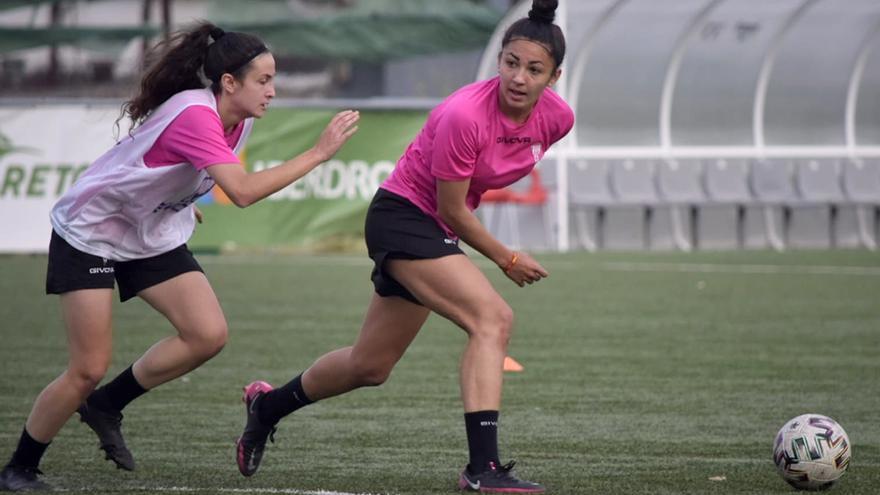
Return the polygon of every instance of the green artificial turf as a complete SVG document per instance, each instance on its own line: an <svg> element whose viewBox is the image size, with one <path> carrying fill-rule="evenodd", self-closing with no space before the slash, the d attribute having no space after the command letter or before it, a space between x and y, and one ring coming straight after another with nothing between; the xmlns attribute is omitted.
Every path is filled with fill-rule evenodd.
<svg viewBox="0 0 880 495"><path fill-rule="evenodd" d="M516 323L510 353L526 370L506 375L500 430L502 460L517 459L519 475L545 484L550 494L782 494L794 492L777 474L770 455L775 432L790 418L808 411L832 416L847 430L854 451L851 466L832 494L874 494L880 487L880 254L861 251L547 254L538 257L552 275L534 286L520 289L477 255L476 260L516 312ZM98 449L94 435L74 417L55 439L41 464L47 482L70 493L351 493L432 495L456 493L457 474L468 460L457 374L466 335L447 320L432 316L386 384L312 405L283 420L258 473L248 480L240 476L234 462L234 442L245 422L240 387L257 378L282 385L327 351L353 343L372 291L366 256L228 255L199 257L221 301L231 329L225 351L194 372L149 392L125 409L124 432L140 467L133 473L116 470ZM67 363L57 297L44 295L45 256L1 256L0 267L0 458L9 459L35 396ZM114 306L114 359L108 378L125 368L154 342L173 331L167 322L139 299Z"/></svg>

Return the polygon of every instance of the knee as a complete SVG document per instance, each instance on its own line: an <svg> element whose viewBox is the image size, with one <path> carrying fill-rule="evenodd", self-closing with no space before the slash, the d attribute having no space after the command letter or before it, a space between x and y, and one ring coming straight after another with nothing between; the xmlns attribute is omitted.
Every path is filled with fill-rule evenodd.
<svg viewBox="0 0 880 495"><path fill-rule="evenodd" d="M209 359L221 352L228 340L228 325L224 322L211 325L205 327L200 330L196 339L194 339L193 345L195 353L201 358L205 360Z"/></svg>
<svg viewBox="0 0 880 495"><path fill-rule="evenodd" d="M79 393L83 397L88 396L99 384L105 375L109 367L109 359L93 359L79 365L72 365L68 370L68 374L73 386Z"/></svg>
<svg viewBox="0 0 880 495"><path fill-rule="evenodd" d="M506 349L511 338L514 320L513 310L504 302L502 301L493 307L486 308L473 324L468 330L471 338L476 338L486 340L501 348Z"/></svg>
<svg viewBox="0 0 880 495"><path fill-rule="evenodd" d="M353 376L358 386L365 387L372 387L379 386L385 383L390 376L392 368L377 362L353 357L350 362Z"/></svg>

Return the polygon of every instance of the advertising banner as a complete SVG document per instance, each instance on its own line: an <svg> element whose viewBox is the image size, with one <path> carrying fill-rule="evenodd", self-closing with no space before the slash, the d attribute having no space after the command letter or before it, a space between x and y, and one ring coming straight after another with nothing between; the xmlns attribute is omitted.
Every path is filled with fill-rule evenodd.
<svg viewBox="0 0 880 495"><path fill-rule="evenodd" d="M209 250L235 248L332 248L340 243L358 242L363 233L363 221L367 204L378 186L391 171L398 158L423 124L427 114L425 110L362 110L359 130L333 159L321 165L305 177L262 201L244 209L234 207L217 186L197 203L205 218L189 243L193 249ZM0 107L0 252L46 252L51 229L48 218L51 207L89 163L114 144L114 122L119 114L119 106L42 105L30 107ZM255 171L275 166L303 152L313 145L335 111L320 109L274 108L257 122L242 157L249 170ZM118 133L128 132L127 122L120 122Z"/></svg>
<svg viewBox="0 0 880 495"><path fill-rule="evenodd" d="M0 107L0 252L47 252L51 229L48 216L52 206L89 163L114 144L113 131L114 122L119 113L119 108L111 106L89 107L82 105L49 105L33 107Z"/></svg>

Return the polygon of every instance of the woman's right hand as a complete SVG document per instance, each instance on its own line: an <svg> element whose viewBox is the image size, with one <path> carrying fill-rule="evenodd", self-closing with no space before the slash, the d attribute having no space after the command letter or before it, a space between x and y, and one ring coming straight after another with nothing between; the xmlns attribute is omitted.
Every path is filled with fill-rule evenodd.
<svg viewBox="0 0 880 495"><path fill-rule="evenodd" d="M537 261L535 261L529 254L522 252L515 252L508 265L500 267L505 274L520 287L524 287L525 284L531 284L550 275Z"/></svg>
<svg viewBox="0 0 880 495"><path fill-rule="evenodd" d="M322 132L318 140L313 148L322 162L328 160L333 157L342 146L358 129L356 124L359 119L359 111L347 110L338 113L332 118L330 122Z"/></svg>

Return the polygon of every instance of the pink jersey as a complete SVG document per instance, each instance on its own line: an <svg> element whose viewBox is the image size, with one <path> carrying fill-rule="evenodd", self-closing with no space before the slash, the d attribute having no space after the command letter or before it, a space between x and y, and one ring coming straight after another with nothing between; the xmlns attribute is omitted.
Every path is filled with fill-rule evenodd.
<svg viewBox="0 0 880 495"><path fill-rule="evenodd" d="M243 120L228 133L224 133L219 115L212 108L204 106L190 106L183 110L162 133L154 145L144 156L145 165L150 168L188 163L200 170L212 165L224 163L240 163L239 159L232 150L238 142L244 127Z"/></svg>
<svg viewBox="0 0 880 495"><path fill-rule="evenodd" d="M573 126L574 115L570 107L551 89L545 89L525 123L517 124L501 113L499 105L499 77L466 85L448 97L431 112L425 125L400 158L394 170L381 187L406 198L436 220L451 236L455 233L440 218L437 212L436 180L457 181L470 179L466 200L467 207L473 210L479 205L482 194L487 190L505 188L529 174L548 148L567 134Z"/></svg>

